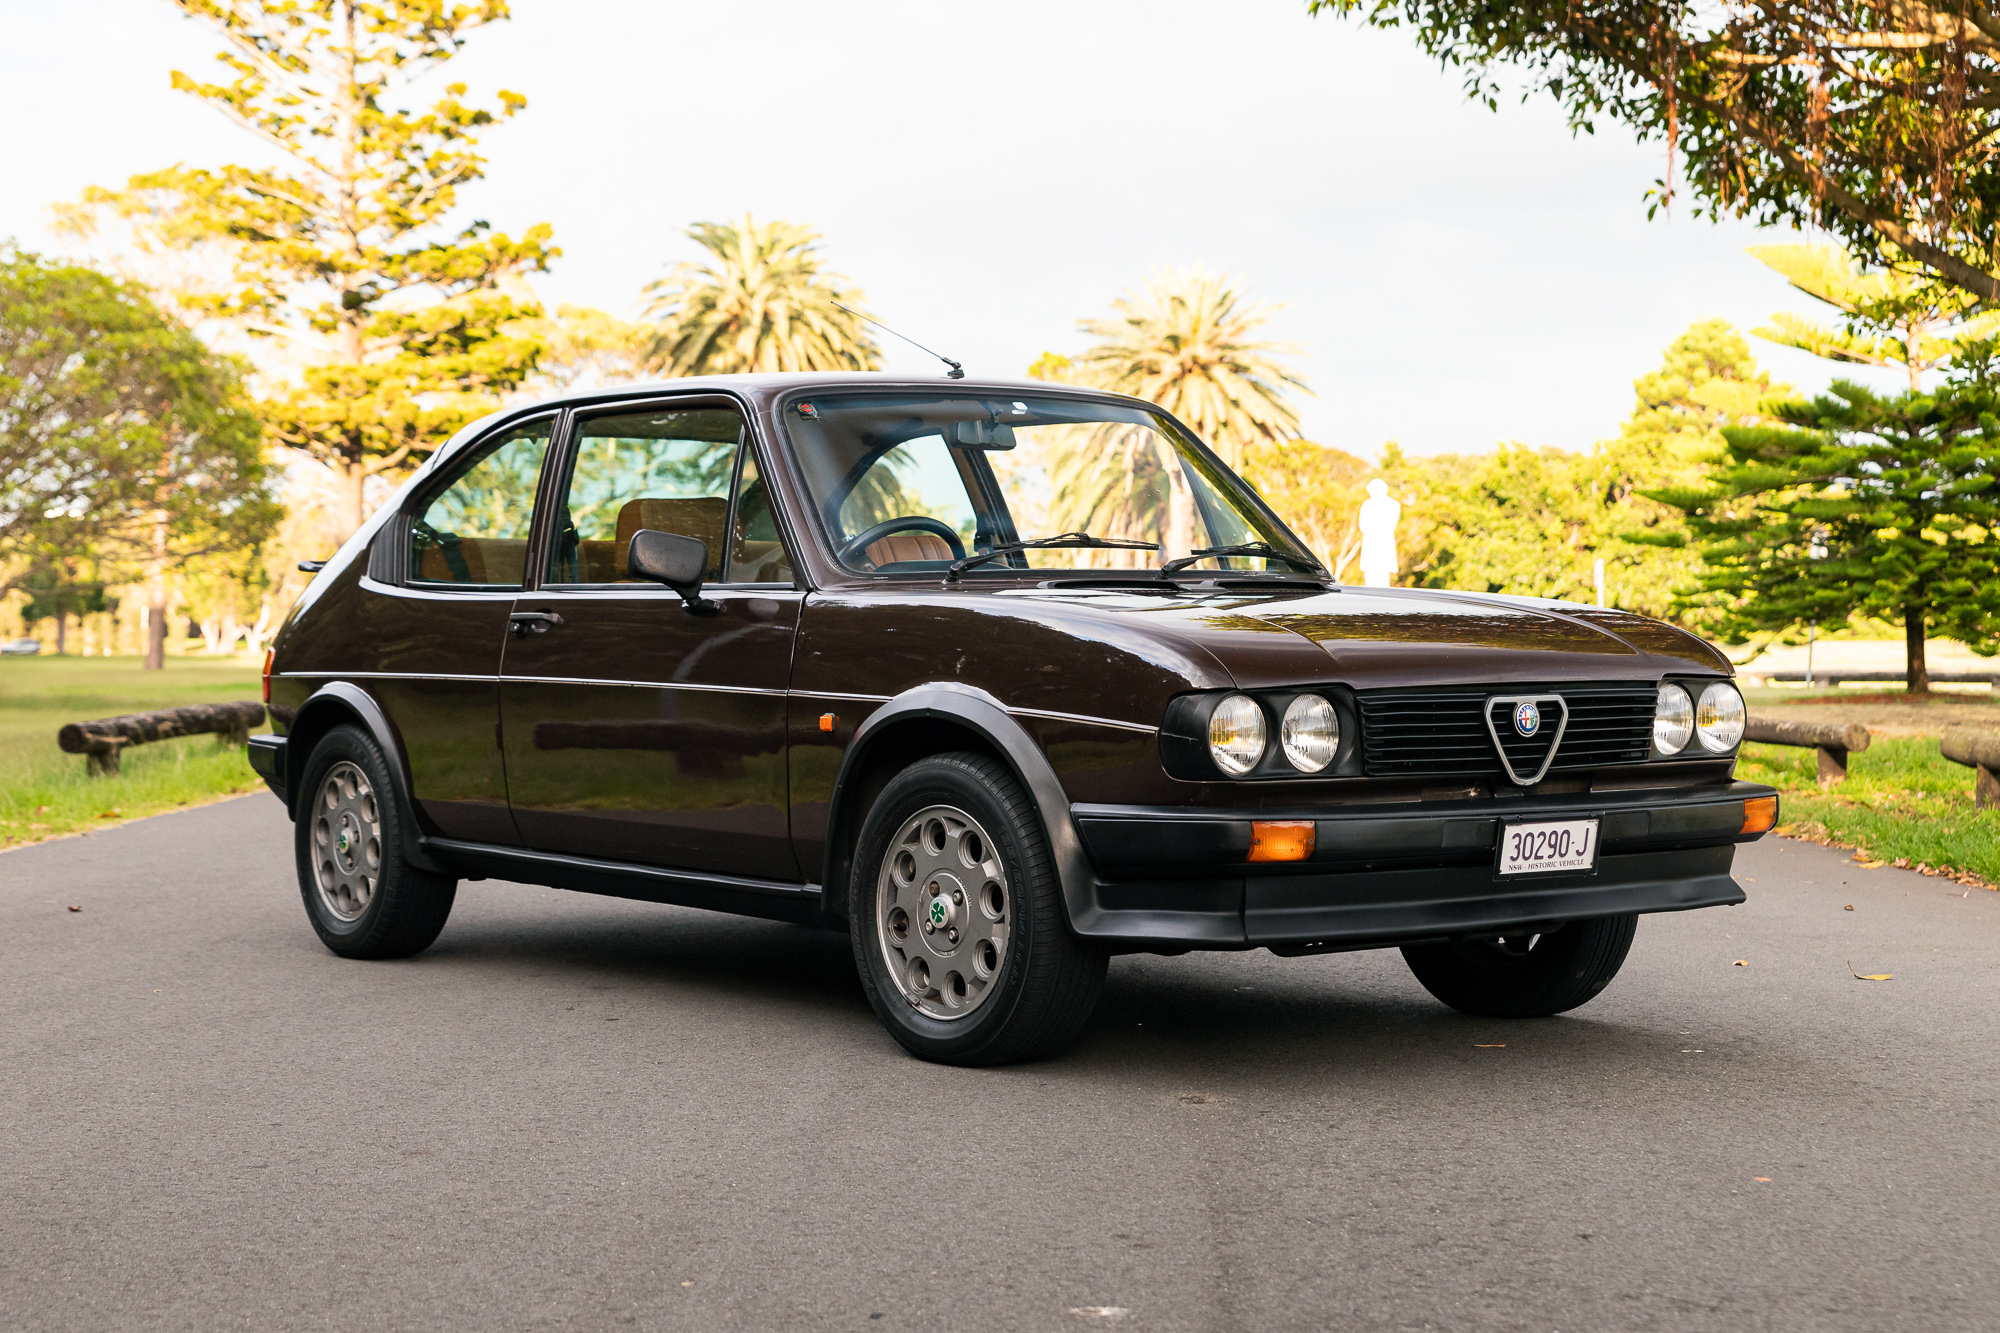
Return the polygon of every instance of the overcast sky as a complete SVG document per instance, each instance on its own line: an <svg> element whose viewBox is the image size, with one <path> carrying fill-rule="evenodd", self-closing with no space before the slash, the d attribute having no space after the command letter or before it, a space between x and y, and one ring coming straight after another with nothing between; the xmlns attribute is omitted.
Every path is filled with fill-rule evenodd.
<svg viewBox="0 0 2000 1333"><path fill-rule="evenodd" d="M489 178L464 192L465 212L510 233L549 220L565 255L537 287L545 298L637 315L639 288L695 249L680 231L695 220L782 215L820 228L832 266L858 284L881 319L985 374L1018 375L1041 350L1080 351L1077 324L1160 266L1205 266L1238 275L1277 311L1269 335L1299 345L1297 364L1317 395L1301 404L1308 437L1371 456L1391 438L1418 452L1486 450L1502 439L1579 449L1614 433L1632 405L1631 383L1692 320L1721 315L1746 331L1775 310L1812 306L1742 251L1747 244L1800 238L1685 218L1647 222L1642 194L1664 168L1664 152L1613 127L1573 139L1548 102L1480 109L1404 37L1305 14L1303 0L1019 0L1004 4L767 0L752 5L516 0L514 20L480 34L448 71L482 97L503 86L528 96L528 112L488 137ZM261 146L214 111L168 87L170 68L208 78L217 38L164 0L0 1L0 236L49 249L48 203L159 166L260 160ZM1784 380L1814 389L1831 379L1826 362L1752 340L1757 356ZM890 369L923 371L935 364L886 339Z"/></svg>

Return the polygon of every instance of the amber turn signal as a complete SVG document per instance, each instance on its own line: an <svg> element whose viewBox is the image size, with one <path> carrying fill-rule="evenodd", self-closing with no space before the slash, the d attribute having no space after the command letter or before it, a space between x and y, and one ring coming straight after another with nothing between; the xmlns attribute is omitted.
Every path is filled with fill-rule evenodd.
<svg viewBox="0 0 2000 1333"><path fill-rule="evenodd" d="M838 725L838 716L832 713L826 713L819 716L819 730L828 733L834 732Z"/></svg>
<svg viewBox="0 0 2000 1333"><path fill-rule="evenodd" d="M1316 824L1312 821L1256 821L1252 824L1253 836L1247 860L1254 862L1306 861L1312 856L1316 843Z"/></svg>
<svg viewBox="0 0 2000 1333"><path fill-rule="evenodd" d="M1778 812L1778 796L1752 798L1744 801L1744 814L1741 834L1760 834L1768 831L1775 825Z"/></svg>

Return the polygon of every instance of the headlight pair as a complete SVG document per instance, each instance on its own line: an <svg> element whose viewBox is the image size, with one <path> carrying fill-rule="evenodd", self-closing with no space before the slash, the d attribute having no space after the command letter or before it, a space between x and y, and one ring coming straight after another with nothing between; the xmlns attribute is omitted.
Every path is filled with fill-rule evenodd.
<svg viewBox="0 0 2000 1333"><path fill-rule="evenodd" d="M1654 745L1664 755L1678 754L1687 747L1691 738L1698 739L1701 749L1718 754L1734 749L1744 734L1747 714L1743 699L1733 684L1717 681L1703 689L1697 704L1683 685L1668 683L1659 686L1654 723Z"/></svg>
<svg viewBox="0 0 2000 1333"><path fill-rule="evenodd" d="M1234 694L1221 701L1210 716L1208 741L1210 754L1217 767L1234 777L1249 773L1264 761L1268 744L1268 728L1264 709L1248 695ZM1280 751L1287 764L1301 773L1319 773L1331 763L1339 750L1340 730L1338 717L1330 703L1320 695L1307 693L1296 696L1287 707L1278 727Z"/></svg>

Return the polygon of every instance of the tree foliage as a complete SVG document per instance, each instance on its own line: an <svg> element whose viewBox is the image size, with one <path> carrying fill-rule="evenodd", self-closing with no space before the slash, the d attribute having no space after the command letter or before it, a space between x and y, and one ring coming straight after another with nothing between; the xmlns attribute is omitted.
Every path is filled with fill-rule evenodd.
<svg viewBox="0 0 2000 1333"><path fill-rule="evenodd" d="M1738 642L1758 631L1788 631L1807 623L1839 624L1858 616L1903 622L1911 692L1929 690L1924 641L1933 634L1956 638L1982 654L2000 649L2000 398L1983 355L1964 376L1937 392L1880 396L1852 383L1839 383L1818 399L1774 406L1775 424L1725 429L1726 456L1708 485L1659 490L1654 497L1685 512L1707 569L1688 601L1715 608L1723 635Z"/></svg>
<svg viewBox="0 0 2000 1333"><path fill-rule="evenodd" d="M1491 454L1410 458L1390 446L1382 470L1406 505L1399 543L1405 584L1592 601L1595 597L1595 560L1605 560L1608 602L1655 617L1686 613L1673 591L1699 577L1700 556L1688 546L1681 512L1648 496L1649 488L1699 485L1724 450L1722 427L1764 420L1762 400L1787 391L1758 369L1742 337L1722 320L1695 323L1666 350L1661 368L1635 381L1635 407L1616 437L1584 454L1506 444Z"/></svg>
<svg viewBox="0 0 2000 1333"><path fill-rule="evenodd" d="M473 32L508 15L504 0L175 0L183 11L215 27L225 39L223 81L206 82L175 70L174 86L218 108L276 153L277 167L169 168L132 177L123 190L93 189L66 215L71 228L85 234L114 220L132 224L156 247L220 245L229 255L231 278L216 289L188 293L188 306L199 316L240 320L256 332L317 344L302 386L274 404L272 423L280 438L333 468L345 481L348 528L365 518L367 480L440 443L462 422L493 407L495 393L519 384L533 367L540 344L517 333L517 320L540 313L529 301L494 290L508 277L544 269L555 255L545 223L514 240L479 221L449 229L461 188L483 175L479 134L526 107L520 95L502 90L497 111L471 106L458 82L420 112L393 109L400 92L456 56Z"/></svg>
<svg viewBox="0 0 2000 1333"><path fill-rule="evenodd" d="M166 578L175 562L255 543L278 519L263 461L260 424L244 390L239 365L208 350L193 334L157 309L142 290L89 269L0 251L0 554L10 558L17 578L58 559L87 553L106 565L144 571L151 586L153 656L157 658L164 629Z"/></svg>
<svg viewBox="0 0 2000 1333"><path fill-rule="evenodd" d="M1037 377L1068 380L1153 401L1185 423L1239 471L1251 446L1299 439L1298 415L1287 399L1293 391L1308 392L1305 382L1280 360L1297 352L1295 346L1256 339L1255 332L1269 317L1271 309L1249 303L1242 288L1228 275L1166 269L1155 273L1139 292L1128 292L1112 302L1111 317L1081 321L1081 330L1099 340L1073 360L1045 355L1029 372Z"/></svg>
<svg viewBox="0 0 2000 1333"><path fill-rule="evenodd" d="M868 335L864 318L853 313L863 298L843 277L824 270L820 234L809 227L781 219L760 225L747 213L739 222L699 222L685 232L711 256L706 262L676 264L667 276L644 289L652 298L645 313L659 325L643 358L645 368L670 376L729 373L875 369L881 352Z"/></svg>
<svg viewBox="0 0 2000 1333"><path fill-rule="evenodd" d="M1921 388L1922 373L1943 366L1967 346L2000 332L2000 312L1970 313L1974 300L1959 289L1893 269L1868 271L1859 267L1848 252L1837 246L1775 245L1750 247L1748 252L1782 275L1797 289L1842 312L1843 328L1835 329L1787 312L1773 315L1771 326L1753 331L1758 337L1838 362L1903 368L1913 391Z"/></svg>
<svg viewBox="0 0 2000 1333"><path fill-rule="evenodd" d="M1409 29L1422 49L1463 72L1468 95L1497 107L1503 69L1525 75L1525 97L1541 91L1561 103L1573 128L1590 133L1605 118L1667 143L1669 168L1655 195L1656 206L1672 198L1678 159L1699 212L1826 228L1871 266L1913 262L1981 301L2000 300L2000 183L1994 134L2000 103L2000 15L1984 0L1942 5L1910 0L1760 0L1726 6L1620 0L1582 5L1565 0L1307 0L1311 13L1360 14L1373 26Z"/></svg>
<svg viewBox="0 0 2000 1333"><path fill-rule="evenodd" d="M1243 463L1243 476L1338 578L1359 552L1358 514L1367 482L1380 473L1373 463L1338 449L1301 439L1249 446Z"/></svg>

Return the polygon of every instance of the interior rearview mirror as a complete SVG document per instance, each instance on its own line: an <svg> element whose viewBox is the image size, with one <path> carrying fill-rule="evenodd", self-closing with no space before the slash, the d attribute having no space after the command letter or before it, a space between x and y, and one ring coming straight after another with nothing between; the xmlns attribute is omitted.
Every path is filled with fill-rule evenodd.
<svg viewBox="0 0 2000 1333"><path fill-rule="evenodd" d="M665 585L680 595L687 610L701 614L716 610L716 605L701 596L702 577L708 563L708 545L700 539L656 530L642 529L634 534L628 546L627 568L631 576Z"/></svg>
<svg viewBox="0 0 2000 1333"><path fill-rule="evenodd" d="M958 446L991 451L1003 451L1015 449L1017 442L1012 426L1002 423L986 421L949 423L946 429L949 441Z"/></svg>

